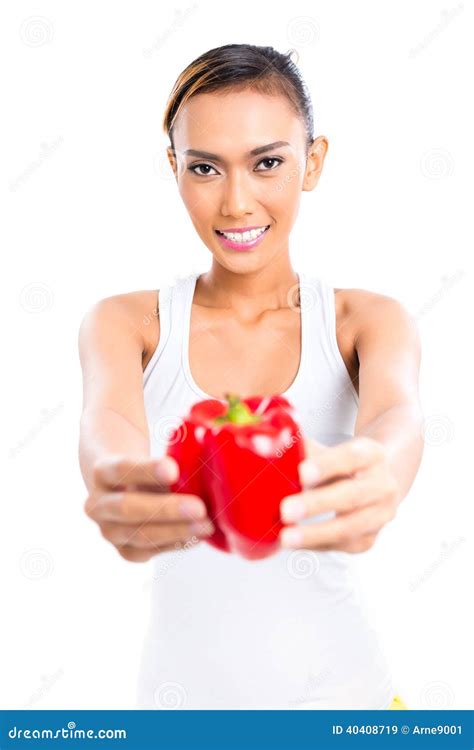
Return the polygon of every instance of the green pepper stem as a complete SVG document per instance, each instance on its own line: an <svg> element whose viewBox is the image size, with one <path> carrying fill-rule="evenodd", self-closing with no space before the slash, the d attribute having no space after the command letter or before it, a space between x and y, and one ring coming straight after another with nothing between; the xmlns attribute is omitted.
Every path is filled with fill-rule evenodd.
<svg viewBox="0 0 474 750"><path fill-rule="evenodd" d="M247 404L243 403L238 394L228 392L224 394L228 404L228 410L223 416L217 417L214 421L217 423L224 423L229 422L242 425L257 423L261 421L261 417L253 413L250 409Z"/></svg>

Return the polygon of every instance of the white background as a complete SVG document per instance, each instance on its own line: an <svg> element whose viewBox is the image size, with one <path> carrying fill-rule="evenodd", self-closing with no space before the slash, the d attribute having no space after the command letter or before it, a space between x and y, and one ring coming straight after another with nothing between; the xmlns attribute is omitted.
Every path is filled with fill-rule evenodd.
<svg viewBox="0 0 474 750"><path fill-rule="evenodd" d="M76 458L82 395L77 346L77 329L86 310L101 297L141 289L155 289L174 277L210 267L210 253L197 236L163 157L167 141L160 126L167 97L179 72L206 49L233 42L272 45L281 52L297 48L300 68L313 98L316 133L328 136L329 152L318 189L304 195L290 244L293 267L319 274L336 287L361 287L396 297L417 317L423 348L420 388L425 416L425 453L419 473L395 520L381 534L373 550L357 557L372 613L402 696L411 708L472 708L469 659L473 628L469 613L472 588L472 435L471 304L473 296L472 179L472 7L466 2L304 2L296 0L274 6L240 1L237 6L200 0L181 4L85 2L74 4L44 0L12 3L0 22L2 85L1 175L3 274L3 468L1 561L1 708L134 708L139 653L147 623L150 564L126 563L82 511L86 494Z"/></svg>

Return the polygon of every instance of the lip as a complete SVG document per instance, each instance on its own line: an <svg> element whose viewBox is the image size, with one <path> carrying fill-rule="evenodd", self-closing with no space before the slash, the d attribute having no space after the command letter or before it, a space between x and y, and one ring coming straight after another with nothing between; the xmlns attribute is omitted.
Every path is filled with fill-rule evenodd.
<svg viewBox="0 0 474 750"><path fill-rule="evenodd" d="M263 232L255 239L245 243L239 243L226 238L215 231L216 236L220 241L223 246L227 248L239 251L247 251L253 249L261 243L270 229L270 225L267 225L268 228ZM261 228L259 227L249 227L239 230L242 231L247 231L252 228ZM238 231L236 230L224 230L227 231Z"/></svg>
<svg viewBox="0 0 474 750"><path fill-rule="evenodd" d="M264 226L270 226L268 225L256 225L254 226L227 228L221 229L223 228L218 228L218 231L229 232L242 232L249 231L253 229L259 229L263 227Z"/></svg>

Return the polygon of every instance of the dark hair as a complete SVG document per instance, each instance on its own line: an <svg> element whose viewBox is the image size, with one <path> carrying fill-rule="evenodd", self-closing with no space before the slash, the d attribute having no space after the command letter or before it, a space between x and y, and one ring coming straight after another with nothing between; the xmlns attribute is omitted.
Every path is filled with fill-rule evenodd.
<svg viewBox="0 0 474 750"><path fill-rule="evenodd" d="M287 98L294 112L301 117L305 125L307 149L314 140L313 129L313 110L310 95L298 68L290 57L296 50L290 50L284 54L277 51L272 47L246 44L229 44L208 50L189 64L179 76L174 85L166 106L163 122L163 127L170 139L174 151L173 127L180 110L193 95L217 91L225 93L231 90L241 90L252 89L266 95L282 94Z"/></svg>

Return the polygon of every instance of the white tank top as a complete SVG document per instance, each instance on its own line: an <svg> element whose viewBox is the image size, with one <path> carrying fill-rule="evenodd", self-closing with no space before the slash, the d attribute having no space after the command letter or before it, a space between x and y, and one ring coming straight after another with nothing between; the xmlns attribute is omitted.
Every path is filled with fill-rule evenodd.
<svg viewBox="0 0 474 750"><path fill-rule="evenodd" d="M392 678L369 620L366 604L360 592L350 553L282 549L271 557L252 561L218 550L203 540L190 549L164 552L152 557L151 617L143 648L139 675L137 708L232 709L387 709L393 696ZM304 433L329 446L353 437L359 400L337 345L334 290L323 281L300 272L301 354L298 374L284 395L294 406ZM177 424L195 402L210 397L194 382L188 360L191 307L198 274L194 273L159 290L160 341L144 372L144 395L152 457L164 456L169 427ZM335 516L333 511L316 517L322 521ZM315 523L314 517L303 523Z"/></svg>

